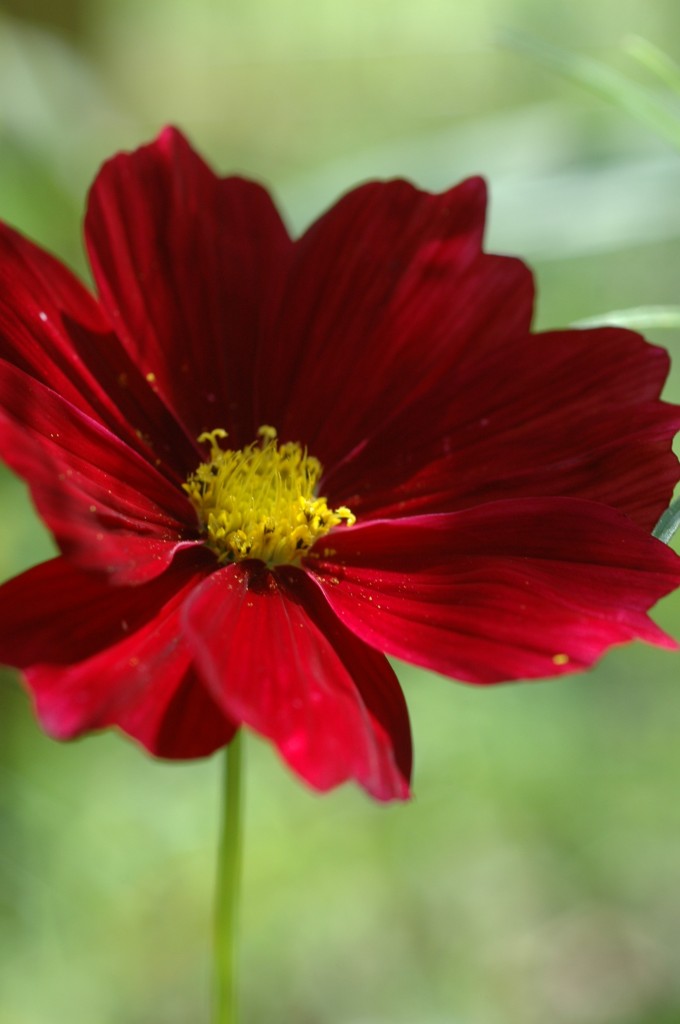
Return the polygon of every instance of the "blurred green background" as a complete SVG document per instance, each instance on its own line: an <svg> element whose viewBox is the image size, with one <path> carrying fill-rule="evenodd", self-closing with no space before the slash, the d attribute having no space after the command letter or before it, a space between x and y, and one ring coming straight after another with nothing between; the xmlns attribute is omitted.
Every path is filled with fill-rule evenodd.
<svg viewBox="0 0 680 1024"><path fill-rule="evenodd" d="M674 2L607 0L550 5L541 0L296 0L148 0L4 0L0 17L0 215L85 272L79 226L85 192L102 158L151 138L168 120L181 126L217 168L258 177L272 188L296 231L346 189L365 177L406 175L424 187L439 189L472 172L483 172L492 186L489 247L522 255L535 265L539 284L538 325L546 327L626 306L680 302L680 171L677 152L644 125L523 54L511 40L519 33L591 56L647 85L655 84L624 50L633 32L680 56L680 7ZM258 739L249 739L242 959L244 1021L307 1024L660 1024L680 1021L680 698L677 655L636 647L610 654L590 675L554 682L476 690L400 667L412 715L416 747L415 798L410 806L382 808L350 788L320 799L305 790ZM181 766L155 763L116 735L61 746L40 735L18 681L8 672L1 690L0 1021L5 1024L195 1024L209 1020L210 924L219 773L218 760ZM5 578L47 556L52 550L20 484L3 475L0 575ZM677 331L652 335L678 355L667 397L680 400L680 342ZM680 594L658 608L657 620L680 636Z"/></svg>

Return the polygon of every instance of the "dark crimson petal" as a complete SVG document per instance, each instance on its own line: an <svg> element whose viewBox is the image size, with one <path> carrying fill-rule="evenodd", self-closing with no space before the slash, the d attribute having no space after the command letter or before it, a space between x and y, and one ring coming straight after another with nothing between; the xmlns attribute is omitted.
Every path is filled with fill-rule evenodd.
<svg viewBox="0 0 680 1024"><path fill-rule="evenodd" d="M343 198L295 244L295 257L269 347L262 350L258 378L262 380L261 420L275 424L286 439L303 440L328 469L426 391L470 339L488 333L505 338L528 331L533 301L531 274L520 262L481 254L486 191L482 180L473 178L442 195L429 195L402 181L366 184Z"/></svg>
<svg viewBox="0 0 680 1024"><path fill-rule="evenodd" d="M287 763L315 789L326 790L352 778L379 800L404 799L408 796L411 765L410 731L405 703L397 681L387 661L345 629L299 569L270 573L259 563L244 563L210 574L186 603L184 623L190 646L215 698L228 717L242 722L272 740Z"/></svg>
<svg viewBox="0 0 680 1024"><path fill-rule="evenodd" d="M173 484L141 456L100 425L22 371L0 361L0 450L5 461L29 483L37 508L64 551L72 553L91 568L104 568L140 579L157 574L168 564L179 545L196 537L196 513L181 488Z"/></svg>
<svg viewBox="0 0 680 1024"><path fill-rule="evenodd" d="M194 436L218 426L227 429L237 447L253 440L259 423L254 419L254 367L268 305L277 301L292 249L285 227L264 188L238 178L219 180L176 130L168 128L152 143L130 154L120 154L104 165L92 188L86 220L86 241L101 300L128 351L145 374L153 374L159 392Z"/></svg>
<svg viewBox="0 0 680 1024"><path fill-rule="evenodd" d="M375 518L450 511L497 499L548 495L581 497L615 506L650 531L669 502L678 474L678 463L671 449L672 437L680 425L680 409L658 401L668 370L668 354L625 329L552 332L518 339L482 334L443 369L439 380L428 393L373 435L361 453L326 483L332 503L347 502L356 514Z"/></svg>
<svg viewBox="0 0 680 1024"><path fill-rule="evenodd" d="M61 558L32 569L0 588L0 660L23 668L43 729L55 738L68 739L89 731L117 725L156 756L178 759L205 756L230 741L236 728L211 698L194 669L192 657L178 627L182 601L204 574L193 571L170 571L146 586L117 588L96 575L80 571Z"/></svg>
<svg viewBox="0 0 680 1024"><path fill-rule="evenodd" d="M454 514L385 521L336 530L329 538L333 554L308 560L308 567L339 617L360 639L385 652L466 681L480 683L557 674L586 668L611 646L638 638L661 646L678 647L645 615L649 607L680 584L680 558L615 510L583 500L540 498L497 502Z"/></svg>
<svg viewBox="0 0 680 1024"><path fill-rule="evenodd" d="M201 570L194 568L176 568L143 586L121 587L112 584L99 573L82 570L65 557L57 557L30 569L0 586L0 663L9 664L23 669L40 662L65 665L86 659L107 647L116 644L149 623L172 594L201 579Z"/></svg>
<svg viewBox="0 0 680 1024"><path fill-rule="evenodd" d="M45 384L89 416L98 420L152 460L160 457L170 473L179 471L182 481L198 460L195 438L186 436L111 330L110 324L94 299L69 271L51 256L6 226L0 223L0 356Z"/></svg>

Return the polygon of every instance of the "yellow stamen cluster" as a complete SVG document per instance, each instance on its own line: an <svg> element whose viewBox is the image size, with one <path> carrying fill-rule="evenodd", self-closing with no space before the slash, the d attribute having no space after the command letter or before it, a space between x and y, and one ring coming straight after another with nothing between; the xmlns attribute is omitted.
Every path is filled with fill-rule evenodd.
<svg viewBox="0 0 680 1024"><path fill-rule="evenodd" d="M208 546L224 564L250 558L262 560L269 565L296 564L317 540L339 524L351 525L357 520L348 508L329 509L325 498L316 496L316 486L322 474L322 465L297 443L278 444L276 429L264 425L258 432L259 440L240 450L222 449L219 442L227 437L227 432L219 428L201 435L198 442L210 444L210 459L199 466L183 486L195 508Z"/></svg>

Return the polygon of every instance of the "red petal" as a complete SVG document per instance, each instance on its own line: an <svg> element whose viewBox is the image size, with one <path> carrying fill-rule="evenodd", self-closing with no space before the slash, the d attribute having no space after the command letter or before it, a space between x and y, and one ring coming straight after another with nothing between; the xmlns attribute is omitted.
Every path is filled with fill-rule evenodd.
<svg viewBox="0 0 680 1024"><path fill-rule="evenodd" d="M63 550L71 552L89 567L101 567L140 579L161 573L185 538L196 534L195 514L185 494L139 455L107 430L22 371L0 361L0 449L7 463L28 481L38 508Z"/></svg>
<svg viewBox="0 0 680 1024"><path fill-rule="evenodd" d="M171 572L143 587L116 587L91 574L76 569L61 558L26 572L0 589L0 659L23 668L42 725L51 736L65 740L89 731L116 725L157 756L177 759L204 756L228 742L236 729L214 702L195 673L189 648L180 636L179 617L182 602L203 575L195 572Z"/></svg>
<svg viewBox="0 0 680 1024"><path fill-rule="evenodd" d="M174 570L143 586L126 587L113 585L101 574L81 570L65 557L57 557L30 569L0 586L0 662L23 668L42 662L65 665L86 659L106 648L118 643L150 622L167 599L190 582L200 580L202 574L195 568Z"/></svg>
<svg viewBox="0 0 680 1024"><path fill-rule="evenodd" d="M267 193L259 185L236 178L219 180L176 130L168 128L154 142L130 154L120 154L104 165L92 188L86 222L86 238L94 275L103 303L127 349L144 373L154 374L157 389L194 435L220 425L229 431L236 446L253 441L258 426L253 413L254 366L267 307L279 294L292 247L288 235Z"/></svg>
<svg viewBox="0 0 680 1024"><path fill-rule="evenodd" d="M271 739L289 765L313 787L324 791L353 777L378 800L407 798L411 765L410 732L405 704L395 676L386 660L352 636L334 616L318 592L298 570L270 573L259 563L248 563L219 571L208 577L186 604L185 628L198 663L225 714Z"/></svg>
<svg viewBox="0 0 680 1024"><path fill-rule="evenodd" d="M111 331L110 324L94 299L67 269L52 257L6 226L0 224L0 356L46 385L89 416L100 421L134 448L154 460L160 457L171 473L178 469L182 481L198 459L195 438L186 436Z"/></svg>
<svg viewBox="0 0 680 1024"><path fill-rule="evenodd" d="M459 513L380 522L334 531L332 559L308 559L309 567L337 615L360 639L388 653L466 681L486 683L515 678L545 676L586 668L611 646L638 638L666 647L677 647L644 613L661 597L680 584L680 559L670 550L618 513L602 505L573 499L528 499L493 503Z"/></svg>
<svg viewBox="0 0 680 1024"><path fill-rule="evenodd" d="M650 531L669 502L679 469L670 445L680 423L680 409L657 401L668 371L668 355L631 332L612 328L589 331L566 331L520 338L490 333L479 335L468 349L442 368L440 379L429 393L374 435L354 461L333 475L326 488L333 503L348 503L355 513L376 518L448 511L500 499L546 495L582 497L615 506Z"/></svg>
<svg viewBox="0 0 680 1024"><path fill-rule="evenodd" d="M486 193L483 181L474 178L442 195L429 195L402 181L367 184L345 196L295 244L295 258L270 346L263 351L259 371L263 401L260 419L277 425L282 436L304 441L328 469L416 397L424 393L441 370L442 359L448 360L473 336L502 327L505 337L518 327L528 330L533 294L529 271L516 261L481 255Z"/></svg>

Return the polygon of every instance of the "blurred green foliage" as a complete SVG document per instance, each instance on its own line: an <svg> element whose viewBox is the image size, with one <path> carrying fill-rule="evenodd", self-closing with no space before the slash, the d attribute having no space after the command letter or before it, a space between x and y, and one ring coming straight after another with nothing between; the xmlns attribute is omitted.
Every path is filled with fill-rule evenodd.
<svg viewBox="0 0 680 1024"><path fill-rule="evenodd" d="M0 20L0 215L86 273L79 240L81 210L88 184L102 158L150 138L166 120L180 124L216 167L261 178L273 188L296 230L360 178L402 175L435 189L471 172L484 172L493 189L489 245L531 259L538 271L540 326L556 326L611 309L677 303L680 252L679 157L668 144L618 109L503 41L516 32L596 59L650 87L652 82L621 46L631 32L666 48L680 31L680 8L639 0L549 5L537 0L486 0L478 5L432 0L231 0L78 0L6 0ZM258 739L248 742L246 865L243 913L243 995L247 1022L294 1021L298 1024L662 1024L680 1019L680 811L678 804L680 701L677 655L638 647L613 653L589 675L558 682L475 690L406 668L400 670L412 712L416 749L415 801L407 807L380 808L350 789L321 799L306 792ZM200 1024L208 1015L210 912L218 798L216 761L181 766L154 763L115 734L60 747L40 735L19 683L7 672L1 689L0 1024ZM51 543L34 517L21 485L4 474L0 567L3 579L49 555ZM680 635L680 601L676 595L658 609L661 624ZM667 396L680 400L678 358ZM678 332L654 335L678 353Z"/></svg>

